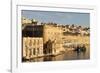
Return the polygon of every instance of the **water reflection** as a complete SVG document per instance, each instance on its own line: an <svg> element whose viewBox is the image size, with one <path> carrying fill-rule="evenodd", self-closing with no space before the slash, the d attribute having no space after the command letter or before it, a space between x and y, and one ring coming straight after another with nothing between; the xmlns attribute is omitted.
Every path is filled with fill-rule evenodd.
<svg viewBox="0 0 100 73"><path fill-rule="evenodd" d="M55 56L49 56L37 58L31 59L30 62L37 62L50 61L59 61L63 60L61 61L66 60L80 60L89 59L90 57L90 50L88 49L87 48L86 52L84 52L72 51L73 50L68 51L66 50L63 54Z"/></svg>

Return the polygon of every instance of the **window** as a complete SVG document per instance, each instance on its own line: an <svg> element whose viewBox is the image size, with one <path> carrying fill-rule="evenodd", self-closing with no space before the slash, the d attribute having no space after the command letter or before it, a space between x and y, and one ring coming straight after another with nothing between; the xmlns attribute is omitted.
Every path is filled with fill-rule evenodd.
<svg viewBox="0 0 100 73"><path fill-rule="evenodd" d="M35 47L33 50L33 55L35 55Z"/></svg>
<svg viewBox="0 0 100 73"><path fill-rule="evenodd" d="M37 52L39 55L40 51L39 53L39 48L37 48Z"/></svg>

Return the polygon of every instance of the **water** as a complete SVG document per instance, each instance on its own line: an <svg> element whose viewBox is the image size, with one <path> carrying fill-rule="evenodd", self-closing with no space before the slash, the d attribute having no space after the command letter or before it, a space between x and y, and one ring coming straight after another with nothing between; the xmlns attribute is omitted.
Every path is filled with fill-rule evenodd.
<svg viewBox="0 0 100 73"><path fill-rule="evenodd" d="M51 61L63 61L67 60L65 61L70 60L85 60L90 58L90 49L86 49L86 52L80 52L69 50L70 51L66 50L63 54L60 55L54 56L52 56L43 57L39 58L32 59L28 62L38 62Z"/></svg>

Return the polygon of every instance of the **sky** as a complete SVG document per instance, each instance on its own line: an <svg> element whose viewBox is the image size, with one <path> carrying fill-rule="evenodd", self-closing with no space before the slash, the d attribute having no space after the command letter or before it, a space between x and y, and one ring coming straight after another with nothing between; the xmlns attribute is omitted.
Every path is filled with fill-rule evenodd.
<svg viewBox="0 0 100 73"><path fill-rule="evenodd" d="M23 17L26 17L30 19L35 19L39 21L40 22L47 22L45 23L51 22L59 24L65 24L63 25L68 24L72 24L70 25L74 24L84 26L88 26L89 28L90 24L90 14L88 13L81 13L77 12L79 13L73 12L63 12L49 11L42 11L28 10L22 10L22 13L21 13Z"/></svg>

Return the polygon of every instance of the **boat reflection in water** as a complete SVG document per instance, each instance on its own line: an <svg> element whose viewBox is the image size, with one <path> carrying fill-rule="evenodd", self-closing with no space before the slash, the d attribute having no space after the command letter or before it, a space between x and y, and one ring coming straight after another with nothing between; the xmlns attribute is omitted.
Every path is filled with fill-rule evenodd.
<svg viewBox="0 0 100 73"><path fill-rule="evenodd" d="M67 50L62 54L55 56L48 56L37 58L31 59L27 61L30 62L38 62L51 61L58 61L71 60L86 60L90 58L90 49L86 49L86 51L82 52L84 51L76 51L72 50L74 51L70 50Z"/></svg>

